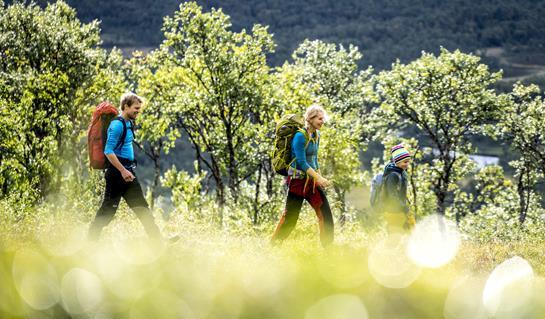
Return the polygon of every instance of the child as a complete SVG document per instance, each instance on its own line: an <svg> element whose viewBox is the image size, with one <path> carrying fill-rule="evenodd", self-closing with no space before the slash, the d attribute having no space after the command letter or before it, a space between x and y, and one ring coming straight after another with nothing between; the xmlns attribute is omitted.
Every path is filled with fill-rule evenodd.
<svg viewBox="0 0 545 319"><path fill-rule="evenodd" d="M401 144L391 147L391 162L385 166L383 175L382 196L382 209L390 232L397 232L402 230L402 228L412 228L415 223L414 216L409 213L407 194L407 186L408 182L407 170L411 161L411 156L407 149Z"/></svg>

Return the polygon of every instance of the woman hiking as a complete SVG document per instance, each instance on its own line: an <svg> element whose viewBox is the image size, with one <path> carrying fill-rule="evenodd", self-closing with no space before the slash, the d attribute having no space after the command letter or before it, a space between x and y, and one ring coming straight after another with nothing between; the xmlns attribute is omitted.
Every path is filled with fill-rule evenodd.
<svg viewBox="0 0 545 319"><path fill-rule="evenodd" d="M285 208L280 220L272 237L271 242L276 245L286 239L294 228L298 219L304 199L310 204L315 211L318 218L321 244L325 247L333 242L333 233L334 225L331 210L323 189L329 186L330 182L322 176L319 168L318 159L319 144L320 138L319 131L327 119L327 114L321 106L315 104L309 107L304 114L305 128L295 133L291 143L291 155L294 160L288 171L288 176L287 181L288 189Z"/></svg>
<svg viewBox="0 0 545 319"><path fill-rule="evenodd" d="M408 181L407 170L411 161L411 156L408 150L401 144L391 147L391 162L385 166L383 177L383 185L382 196L384 216L387 222L388 229L390 233L403 231L403 228L408 229L412 228L415 222L414 216L409 211L407 195L407 185Z"/></svg>

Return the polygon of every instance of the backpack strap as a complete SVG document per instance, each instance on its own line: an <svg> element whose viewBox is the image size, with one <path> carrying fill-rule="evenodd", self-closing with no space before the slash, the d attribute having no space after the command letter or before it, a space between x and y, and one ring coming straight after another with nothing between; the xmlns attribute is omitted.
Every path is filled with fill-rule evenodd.
<svg viewBox="0 0 545 319"><path fill-rule="evenodd" d="M393 175L398 179L398 183L397 188L399 192L399 188L400 189L403 177L399 172L393 171L386 176L384 176L385 178L383 182L384 185L386 181L386 177L390 177L388 176Z"/></svg>
<svg viewBox="0 0 545 319"><path fill-rule="evenodd" d="M311 140L310 136L306 128L301 128L297 131L301 133L302 133L305 138L306 142L305 143L305 149L307 148Z"/></svg>
<svg viewBox="0 0 545 319"><path fill-rule="evenodd" d="M119 116L114 119L115 120L120 120L123 125L123 131L121 137L116 146L114 149L115 150L121 148L123 144L127 134L127 125L124 119L120 116ZM134 125L131 120L131 124L130 129L134 137L134 132L133 127Z"/></svg>

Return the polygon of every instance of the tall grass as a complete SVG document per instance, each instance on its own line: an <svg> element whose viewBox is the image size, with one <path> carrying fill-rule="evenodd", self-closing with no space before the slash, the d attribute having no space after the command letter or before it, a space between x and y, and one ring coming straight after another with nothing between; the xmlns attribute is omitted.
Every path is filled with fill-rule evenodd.
<svg viewBox="0 0 545 319"><path fill-rule="evenodd" d="M180 240L174 243L154 243L148 240L139 224L126 207L122 207L115 221L107 228L98 242L90 242L86 240L87 222L93 216L91 211L54 211L47 209L10 220L5 212L1 219L10 221L10 227L3 223L0 256L0 318L319 318L538 318L545 315L545 302L542 297L545 293L543 241L477 243L463 240L453 256L435 268L425 264L442 253L433 249L434 237L399 235L389 237L381 230L371 232L357 224L350 223L343 228L337 227L335 245L323 249L319 244L315 219L311 212L305 213L292 236L279 247L270 247L268 239L274 225L267 225L257 230L243 224L240 229L223 228L188 220L180 214L159 222L165 236L180 235ZM432 249L428 260L415 259L405 248L412 239L424 251Z"/></svg>

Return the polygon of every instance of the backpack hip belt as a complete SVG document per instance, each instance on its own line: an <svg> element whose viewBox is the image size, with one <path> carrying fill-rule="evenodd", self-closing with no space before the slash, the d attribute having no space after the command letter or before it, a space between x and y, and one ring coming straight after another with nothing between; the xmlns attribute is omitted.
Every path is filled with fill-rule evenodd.
<svg viewBox="0 0 545 319"><path fill-rule="evenodd" d="M307 174L301 170L291 167L288 170L288 176L292 178L293 179L305 179L307 178Z"/></svg>
<svg viewBox="0 0 545 319"><path fill-rule="evenodd" d="M126 169L133 170L137 167L137 163L136 159L132 160L118 156L117 157L119 161Z"/></svg>

